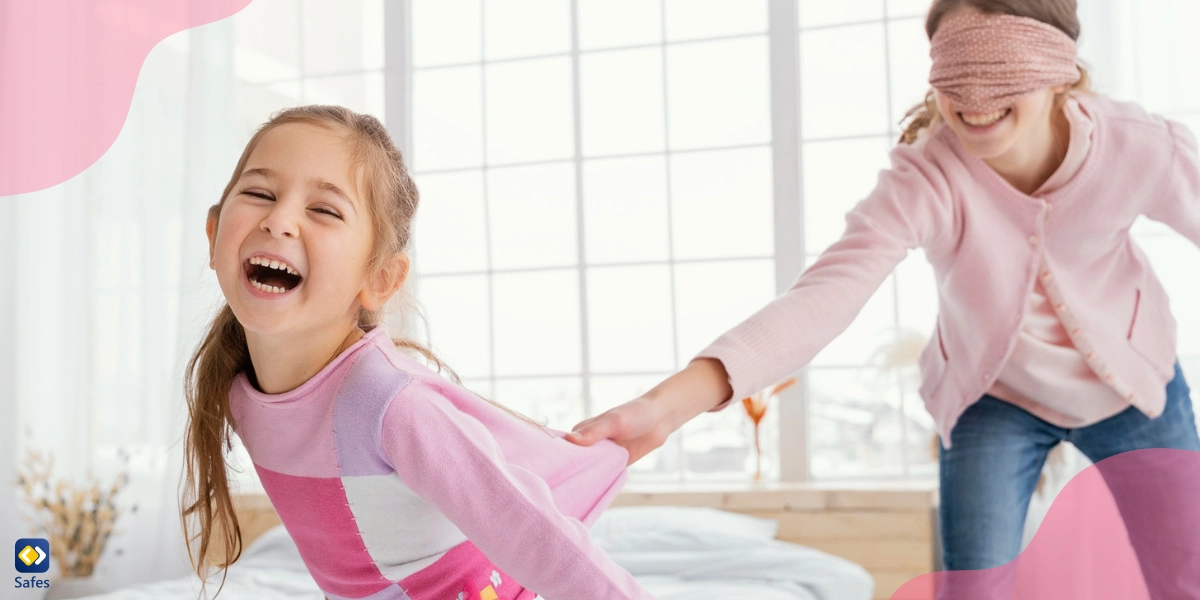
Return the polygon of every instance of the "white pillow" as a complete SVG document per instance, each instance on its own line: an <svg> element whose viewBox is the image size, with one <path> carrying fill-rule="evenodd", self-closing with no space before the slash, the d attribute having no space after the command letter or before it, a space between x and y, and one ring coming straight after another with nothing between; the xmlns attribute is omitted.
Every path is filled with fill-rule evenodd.
<svg viewBox="0 0 1200 600"><path fill-rule="evenodd" d="M675 550L728 549L732 546L750 546L775 537L778 527L777 521L748 516L709 508L658 506L641 507L619 507L607 509L591 528L592 537L608 552L658 550Z"/></svg>
<svg viewBox="0 0 1200 600"><path fill-rule="evenodd" d="M294 540L289 535L283 525L276 525L253 541L244 551L242 557L231 568L247 569L252 568L280 568L294 570L307 571Z"/></svg>

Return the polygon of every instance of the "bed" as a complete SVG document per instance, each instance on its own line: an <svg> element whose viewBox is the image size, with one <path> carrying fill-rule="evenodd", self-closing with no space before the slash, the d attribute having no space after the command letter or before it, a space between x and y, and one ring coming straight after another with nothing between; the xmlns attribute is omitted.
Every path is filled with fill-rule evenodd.
<svg viewBox="0 0 1200 600"><path fill-rule="evenodd" d="M776 521L705 508L643 506L611 508L592 527L593 538L620 564L661 600L693 600L697 598L720 598L724 600L870 600L875 588L871 577L862 566L814 549L775 539L777 527ZM296 547L282 526L273 525L250 543L241 559L230 567L220 598L224 600L320 600L324 598L302 564ZM192 577L151 583L90 597L94 600L193 600L199 597L199 582ZM207 595L211 597L217 586L215 579Z"/></svg>

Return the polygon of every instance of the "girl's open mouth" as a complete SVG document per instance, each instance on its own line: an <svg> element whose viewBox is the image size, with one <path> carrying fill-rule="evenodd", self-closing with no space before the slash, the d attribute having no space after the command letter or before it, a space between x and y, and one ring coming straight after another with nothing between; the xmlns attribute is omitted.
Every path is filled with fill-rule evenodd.
<svg viewBox="0 0 1200 600"><path fill-rule="evenodd" d="M1012 107L984 114L970 114L959 112L958 115L961 121L968 126L969 130L981 132L986 131L1005 119L1012 113Z"/></svg>
<svg viewBox="0 0 1200 600"><path fill-rule="evenodd" d="M262 256L253 256L244 262L244 271L248 282L254 289L267 294L284 294L293 290L303 281L303 277L293 268L284 262Z"/></svg>

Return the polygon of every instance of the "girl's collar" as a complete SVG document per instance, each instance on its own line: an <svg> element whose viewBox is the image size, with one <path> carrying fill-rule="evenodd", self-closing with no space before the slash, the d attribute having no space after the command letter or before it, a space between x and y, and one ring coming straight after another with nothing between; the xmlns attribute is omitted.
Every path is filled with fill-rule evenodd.
<svg viewBox="0 0 1200 600"><path fill-rule="evenodd" d="M236 376L234 385L238 387L249 397L260 402L276 405L283 405L302 400L310 394L333 374L350 358L367 346L374 345L386 347L391 345L391 340L385 327L377 326L364 334L361 338L344 350L314 375L299 386L289 391L277 394L268 394L260 391L251 384L245 371L241 372Z"/></svg>

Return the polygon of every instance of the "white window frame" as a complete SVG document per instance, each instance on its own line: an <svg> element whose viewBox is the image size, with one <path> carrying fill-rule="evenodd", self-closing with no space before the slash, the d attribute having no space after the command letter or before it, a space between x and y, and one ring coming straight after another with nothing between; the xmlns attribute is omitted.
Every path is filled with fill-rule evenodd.
<svg viewBox="0 0 1200 600"><path fill-rule="evenodd" d="M776 294L787 290L803 270L809 255L805 237L800 88L800 51L799 0L767 0L770 94L774 237L774 281ZM402 151L409 155L412 148L412 52L409 31L412 21L411 0L399 0L385 5L385 120ZM808 382L806 367L796 374L797 384L781 394L778 406L780 479L786 483L812 479L809 456ZM579 224L582 229L582 167L579 79L578 0L569 0L572 31L570 56L573 68L573 93L575 116L574 158ZM591 414L589 380L586 278L584 274L583 250L584 238L581 230L578 239L580 257L582 372L584 414ZM884 18L827 26L836 27L883 22L885 53L890 53L887 41L889 23L906 17L889 17L886 0L879 0L884 6ZM882 101L890 105L891 84L889 68L886 93ZM889 479L906 478L910 475L906 458L903 474L883 477ZM886 133L893 137L899 134L894 122ZM674 152L668 148L651 154L669 156ZM844 136L821 141L861 138L865 136ZM668 264L684 263L669 255ZM899 297L896 293L893 310L898 311ZM806 27L803 31L826 28L826 26ZM835 370L846 366L828 366L821 369Z"/></svg>

